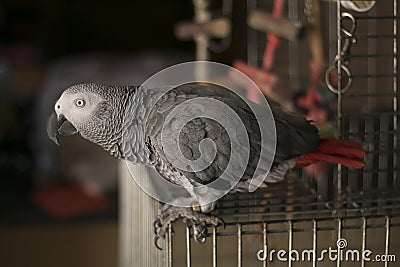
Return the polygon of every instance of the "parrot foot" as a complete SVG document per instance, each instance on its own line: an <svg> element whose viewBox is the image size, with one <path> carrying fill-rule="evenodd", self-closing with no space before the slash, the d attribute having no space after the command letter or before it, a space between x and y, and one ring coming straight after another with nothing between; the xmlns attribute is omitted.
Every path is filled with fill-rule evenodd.
<svg viewBox="0 0 400 267"><path fill-rule="evenodd" d="M200 243L204 243L208 234L207 225L212 225L216 227L220 225L225 226L225 222L221 219L217 217L197 212L194 211L190 208L171 206L168 205L168 207L162 209L161 213L155 221L154 223L155 241L155 245L159 250L163 249L158 245L158 241L160 238L164 239L168 230L169 225L180 218L184 218L183 219L185 223L190 221L193 228L194 238L196 242Z"/></svg>

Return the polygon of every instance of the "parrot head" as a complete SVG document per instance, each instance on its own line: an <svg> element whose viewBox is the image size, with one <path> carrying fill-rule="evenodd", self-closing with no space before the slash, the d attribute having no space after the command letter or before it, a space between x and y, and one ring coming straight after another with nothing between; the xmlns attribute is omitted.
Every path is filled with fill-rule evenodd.
<svg viewBox="0 0 400 267"><path fill-rule="evenodd" d="M86 139L93 142L98 143L98 138L106 138L107 131L105 125L115 121L118 106L118 95L115 91L115 87L111 87L103 85L89 83L91 84L79 84L71 86L64 91L54 105L54 112L50 116L47 123L47 132L50 139L58 145L58 136L69 136L79 133Z"/></svg>

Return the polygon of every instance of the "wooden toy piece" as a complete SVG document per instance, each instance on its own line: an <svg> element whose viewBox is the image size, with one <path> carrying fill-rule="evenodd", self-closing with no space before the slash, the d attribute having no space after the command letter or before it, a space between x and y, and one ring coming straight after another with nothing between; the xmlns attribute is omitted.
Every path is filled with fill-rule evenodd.
<svg viewBox="0 0 400 267"><path fill-rule="evenodd" d="M192 39L197 35L204 34L210 37L219 38L221 39L226 37L230 34L231 28L231 24L229 20L224 18L218 18L211 21L204 23L198 23L190 21L180 22L175 28L175 34L177 38L184 41Z"/></svg>
<svg viewBox="0 0 400 267"><path fill-rule="evenodd" d="M248 65L242 61L235 61L233 64L234 67L245 74L254 81L255 84L259 87L262 92L268 99L273 101L280 105L285 111L292 112L297 112L293 104L294 90L285 83L276 75L257 68ZM247 96L254 102L259 103L259 98L250 98L253 96L251 94ZM253 88L247 88L248 91L254 91L259 89L255 87ZM234 79L236 77L231 77Z"/></svg>
<svg viewBox="0 0 400 267"><path fill-rule="evenodd" d="M304 25L299 22L294 22L289 20L285 18L276 18L272 15L266 12L259 10L255 10L250 13L248 20L248 25L254 29L265 32L271 33L279 37L294 41L301 39L304 35Z"/></svg>
<svg viewBox="0 0 400 267"><path fill-rule="evenodd" d="M217 38L222 39L228 37L231 31L231 22L226 18L211 18L211 12L208 10L209 0L192 0L194 7L194 21L185 21L177 24L174 31L177 38L184 41L193 39L196 44L196 60L200 60L204 61L209 59L209 54L208 47L209 49L210 38ZM200 77L204 76L204 70L199 70L198 75Z"/></svg>
<svg viewBox="0 0 400 267"><path fill-rule="evenodd" d="M263 63L263 70L267 73L269 73L274 63L274 57L276 49L280 46L280 41L279 37L272 32L267 32L267 43L265 49ZM276 21L282 18L282 16L285 0L275 0L274 3L273 13L271 21ZM249 17L249 25L253 24L258 26L267 24L269 23L265 23L265 15L262 20L261 17L257 10L252 13L254 14ZM248 88L247 97L258 104L261 100L258 98L260 97L255 88ZM251 70L252 67L245 65L242 66L248 69L246 70ZM253 72L257 72L261 73L262 72L254 68ZM264 82L262 87L261 85L260 88L266 86ZM258 24L261 20L263 23Z"/></svg>
<svg viewBox="0 0 400 267"><path fill-rule="evenodd" d="M310 48L312 56L312 60L317 62L320 64L325 64L324 47L322 35L321 15L320 6L320 0L312 0L311 13L308 18L309 25L308 26L307 32L309 43Z"/></svg>

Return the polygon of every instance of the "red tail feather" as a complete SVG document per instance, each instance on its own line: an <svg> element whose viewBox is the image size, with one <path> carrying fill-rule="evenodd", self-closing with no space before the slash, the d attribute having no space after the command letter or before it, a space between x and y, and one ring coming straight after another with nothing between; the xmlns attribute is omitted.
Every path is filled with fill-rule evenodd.
<svg viewBox="0 0 400 267"><path fill-rule="evenodd" d="M321 139L320 144L317 151L304 155L299 158L296 163L296 167L304 167L314 163L324 162L341 164L347 167L352 168L363 168L366 163L360 160L365 154L365 150L361 148L361 144L353 141L343 141L331 138L333 139Z"/></svg>

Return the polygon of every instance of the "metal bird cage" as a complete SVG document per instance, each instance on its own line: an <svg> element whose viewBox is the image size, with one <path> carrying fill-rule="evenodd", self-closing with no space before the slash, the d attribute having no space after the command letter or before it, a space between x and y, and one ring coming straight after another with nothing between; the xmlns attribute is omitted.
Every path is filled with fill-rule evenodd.
<svg viewBox="0 0 400 267"><path fill-rule="evenodd" d="M363 169L354 170L339 166L332 166L326 177L316 180L300 172L293 172L282 182L251 194L232 194L221 200L213 214L222 217L226 222L227 227L209 227L209 235L205 244L197 244L193 239L193 229L178 222L173 225L167 237L165 256L166 266L400 266L400 242L398 238L400 231L400 169L399 136L398 45L399 0L376 1L368 13L345 9L338 1L320 1L327 39L325 47L329 48L329 70L337 75L337 85L331 85L335 91L331 107L335 114L335 129L339 138L360 141L367 152L365 157L366 165ZM360 258L353 260L311 257L308 261L293 259L282 260L272 259L260 260L256 254L265 247L277 250L308 250L320 255L321 250L339 246L338 240L346 243L346 249L358 250L361 254L367 250L389 260L382 262ZM306 49L300 43L284 42L276 58L276 66L293 83L299 83L304 74L299 66L305 62L301 57ZM248 63L260 66L266 35L248 28ZM304 1L287 1L285 11L289 19L304 20ZM272 9L272 1L248 0L248 12L254 7ZM346 47L350 41L351 50Z"/></svg>

